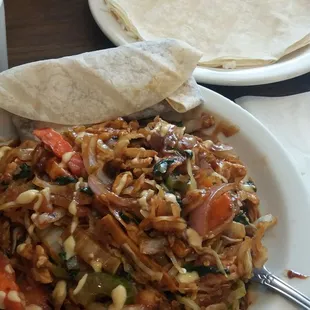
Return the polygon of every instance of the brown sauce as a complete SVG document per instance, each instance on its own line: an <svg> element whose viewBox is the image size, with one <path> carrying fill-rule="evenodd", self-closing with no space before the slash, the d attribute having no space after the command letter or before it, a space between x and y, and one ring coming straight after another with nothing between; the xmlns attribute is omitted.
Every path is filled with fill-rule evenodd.
<svg viewBox="0 0 310 310"><path fill-rule="evenodd" d="M296 278L301 279L306 279L310 276L305 275L295 271L291 270L287 270L287 277L290 279Z"/></svg>

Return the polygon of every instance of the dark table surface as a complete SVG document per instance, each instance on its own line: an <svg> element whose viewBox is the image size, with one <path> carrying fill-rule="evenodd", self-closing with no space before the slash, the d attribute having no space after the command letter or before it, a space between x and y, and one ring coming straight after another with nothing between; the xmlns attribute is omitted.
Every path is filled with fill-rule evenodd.
<svg viewBox="0 0 310 310"><path fill-rule="evenodd" d="M113 47L113 43L107 39L97 26L90 13L87 0L4 0L6 13L7 33L9 65L11 67L34 61L65 56L72 55L84 52ZM231 87L211 85L204 85L231 99L234 99L244 95L275 96L281 96L310 91L310 73L302 76L282 82L259 86L237 87Z"/></svg>

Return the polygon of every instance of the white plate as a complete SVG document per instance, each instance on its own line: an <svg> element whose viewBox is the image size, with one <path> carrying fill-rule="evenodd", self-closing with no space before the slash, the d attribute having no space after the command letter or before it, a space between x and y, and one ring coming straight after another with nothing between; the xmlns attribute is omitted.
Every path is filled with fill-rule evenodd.
<svg viewBox="0 0 310 310"><path fill-rule="evenodd" d="M310 295L310 280L287 280L284 276L285 269L293 269L305 274L310 274L309 258L310 254L309 243L310 227L309 222L310 216L309 199L300 177L282 146L266 128L248 112L229 100L218 94L203 87L199 87L205 100L205 109L217 118L227 120L239 126L240 130L235 136L228 138L227 142L234 146L235 150L246 164L249 170L249 175L252 176L258 188L258 193L261 199L261 207L263 214L271 213L278 217L278 224L266 234L264 242L269 251L269 260L267 265L270 270L287 281L305 294ZM256 296L252 310L261 310L298 309L278 295L267 292L260 288Z"/></svg>
<svg viewBox="0 0 310 310"><path fill-rule="evenodd" d="M239 69L229 70L199 67L193 72L197 82L220 85L242 86L266 84L285 80L304 74L310 71L310 45L285 57L275 64L255 68ZM129 36L127 32L123 30L121 26L111 14L103 0L88 0L91 12L96 22L100 28L111 41L116 45L122 45L128 43L135 42L136 40Z"/></svg>
<svg viewBox="0 0 310 310"><path fill-rule="evenodd" d="M264 242L269 252L269 259L267 265L269 269L284 280L310 297L310 280L288 280L284 275L286 269L293 269L310 276L308 237L310 233L309 223L310 213L310 201L300 176L283 148L272 134L255 118L245 110L231 101L216 93L201 86L201 91L206 101L206 106L210 112L239 126L240 132L227 140L235 149L249 169L249 175L252 176L258 188L258 194L261 200L261 209L263 214L273 213L278 219L278 224L265 235ZM265 309L271 310L286 309L299 309L278 295L259 288L252 309L260 310Z"/></svg>

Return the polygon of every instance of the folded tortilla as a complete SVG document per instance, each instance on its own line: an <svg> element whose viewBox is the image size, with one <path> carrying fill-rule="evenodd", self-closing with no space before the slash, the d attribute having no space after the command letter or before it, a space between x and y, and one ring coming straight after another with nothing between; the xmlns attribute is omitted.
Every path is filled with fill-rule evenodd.
<svg viewBox="0 0 310 310"><path fill-rule="evenodd" d="M107 4L110 9L127 30L140 40L153 40L157 38L175 38L185 41L203 52L203 56L198 64L212 67L257 66L274 62L285 55L309 44L310 40L310 0L304 0L262 0L258 1L248 0L235 0L231 1L221 0L133 0L106 0Z"/></svg>
<svg viewBox="0 0 310 310"><path fill-rule="evenodd" d="M0 146L9 144L14 141L18 139L18 134L12 120L12 115L6 111L0 109Z"/></svg>
<svg viewBox="0 0 310 310"><path fill-rule="evenodd" d="M183 42L171 39L164 39L155 41L135 43L116 48L93 52L65 58L36 62L13 68L0 74L0 108L18 116L32 120L68 125L91 124L122 116L126 116L151 107L169 97L172 107L180 112L184 112L200 104L202 100L198 93L198 87L191 75L202 55L198 50Z"/></svg>
<svg viewBox="0 0 310 310"><path fill-rule="evenodd" d="M29 138L33 128L44 127L53 127L60 130L65 125L92 124L119 117L130 116L133 120L142 110L144 115L151 117L161 113L173 110L183 113L201 104L203 100L192 74L202 54L198 50L183 42L171 39L163 39L155 41L135 43L112 49L93 52L65 58L35 62L11 69L0 74L0 122L1 120L1 108L6 124L7 130L0 129L0 135L6 141L17 134L12 128L14 123L21 138ZM11 121L10 112L14 115Z"/></svg>

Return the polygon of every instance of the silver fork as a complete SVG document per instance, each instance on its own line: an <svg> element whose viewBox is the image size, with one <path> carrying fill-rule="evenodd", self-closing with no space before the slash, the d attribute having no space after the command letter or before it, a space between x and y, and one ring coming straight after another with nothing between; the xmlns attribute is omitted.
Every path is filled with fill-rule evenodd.
<svg viewBox="0 0 310 310"><path fill-rule="evenodd" d="M270 288L278 292L293 301L301 306L305 309L310 309L310 298L309 298L279 278L274 275L270 272L268 270L264 265L263 268L259 269L254 269L254 275L251 280L251 281L259 283L265 285Z"/></svg>

